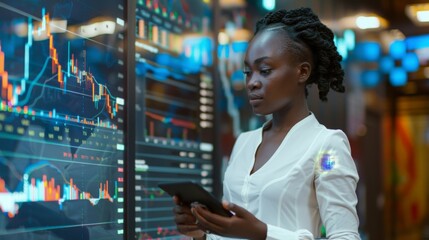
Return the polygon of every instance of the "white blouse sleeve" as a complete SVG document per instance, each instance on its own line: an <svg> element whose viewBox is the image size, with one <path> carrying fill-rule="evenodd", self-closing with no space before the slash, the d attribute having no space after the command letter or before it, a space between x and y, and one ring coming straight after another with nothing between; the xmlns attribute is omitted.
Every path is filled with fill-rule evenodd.
<svg viewBox="0 0 429 240"><path fill-rule="evenodd" d="M353 160L351 156L349 143L345 134L339 130L330 130L320 152L316 159L315 166L315 180L314 180L316 195L322 221L326 228L327 236L328 239L342 240L359 240L358 228L359 222L356 210L357 198L355 191L359 177ZM300 229L293 231L271 225L267 225L267 240L278 240L282 239L299 240L313 240L314 236L311 232L305 229Z"/></svg>
<svg viewBox="0 0 429 240"><path fill-rule="evenodd" d="M327 137L324 145L324 149L321 149L322 156L320 156L316 159L315 176L315 187L318 204L322 221L326 229L326 235L328 239L356 240L360 239L358 232L359 221L356 209L357 199L356 192L356 188L359 178L354 161L351 156L350 147L347 137L341 130L330 130L331 135Z"/></svg>
<svg viewBox="0 0 429 240"><path fill-rule="evenodd" d="M286 239L291 240L312 240L314 239L312 233L307 230L303 229L300 229L296 231L292 231L282 228L268 224L267 225L267 240L282 240Z"/></svg>
<svg viewBox="0 0 429 240"><path fill-rule="evenodd" d="M306 230L299 230L295 232L289 231L285 229L270 225L266 225L268 226L268 232L271 233L269 237L268 234L266 240L286 240L284 239L291 240L312 240L314 239L312 234ZM207 234L206 236L206 240L222 240L222 237L212 234Z"/></svg>

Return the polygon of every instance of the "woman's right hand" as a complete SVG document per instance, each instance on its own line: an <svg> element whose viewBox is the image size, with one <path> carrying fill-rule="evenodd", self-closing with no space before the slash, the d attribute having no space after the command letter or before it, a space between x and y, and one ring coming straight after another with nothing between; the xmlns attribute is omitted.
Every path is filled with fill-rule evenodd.
<svg viewBox="0 0 429 240"><path fill-rule="evenodd" d="M196 219L192 213L190 207L188 206L183 205L179 198L175 196L174 195L173 200L176 205L173 209L173 210L175 217L174 219L177 227L177 230L181 233L188 236L192 237L196 239L205 239L205 234L197 225Z"/></svg>

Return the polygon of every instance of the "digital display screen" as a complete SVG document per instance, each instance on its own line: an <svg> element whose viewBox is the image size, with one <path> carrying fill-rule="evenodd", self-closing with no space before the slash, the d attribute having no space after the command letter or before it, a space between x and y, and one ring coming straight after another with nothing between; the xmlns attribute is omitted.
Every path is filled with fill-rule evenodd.
<svg viewBox="0 0 429 240"><path fill-rule="evenodd" d="M124 0L97 1L71 0L1 0L0 5L0 197L0 239L68 239L72 240L101 239L123 239L124 229L124 138L125 72L124 33L126 24Z"/></svg>
<svg viewBox="0 0 429 240"><path fill-rule="evenodd" d="M137 1L135 35L136 43L136 120L135 200L136 232L138 239L190 239L177 231L172 212L173 204L172 197L157 187L159 183L186 181L195 181L212 192L213 182L214 131L213 127L214 115L214 91L211 68L213 53L213 43L210 30L211 18L210 6L202 0L178 1L146 0L148 1Z"/></svg>

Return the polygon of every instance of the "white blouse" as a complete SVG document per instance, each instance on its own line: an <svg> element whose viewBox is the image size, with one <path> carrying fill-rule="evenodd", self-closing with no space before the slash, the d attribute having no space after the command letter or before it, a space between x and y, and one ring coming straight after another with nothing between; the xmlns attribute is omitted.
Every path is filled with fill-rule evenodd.
<svg viewBox="0 0 429 240"><path fill-rule="evenodd" d="M356 210L357 198L355 191L359 177L353 160L350 153L350 146L346 135L340 130L331 130L320 124L312 113L293 126L271 158L259 169L250 175L255 161L255 153L262 140L263 127L255 130L243 133L237 138L224 178L224 199L228 201L243 207L252 213L260 220L267 224L267 240L296 240L313 239L320 236L322 223L326 228L326 234L328 239L360 239L358 232L359 221ZM206 239L229 239L209 234Z"/></svg>

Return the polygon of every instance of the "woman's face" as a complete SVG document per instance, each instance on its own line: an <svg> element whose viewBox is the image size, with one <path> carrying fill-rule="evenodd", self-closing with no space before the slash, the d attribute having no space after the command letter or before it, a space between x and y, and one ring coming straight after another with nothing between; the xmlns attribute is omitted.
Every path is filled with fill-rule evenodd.
<svg viewBox="0 0 429 240"><path fill-rule="evenodd" d="M287 41L292 41L280 31L265 30L256 35L250 42L245 56L244 65L244 71L249 101L255 114L261 115L265 115L290 108L296 99L301 97L305 99L305 92L304 90L306 77L303 81L302 64L291 51L291 44L287 44Z"/></svg>

